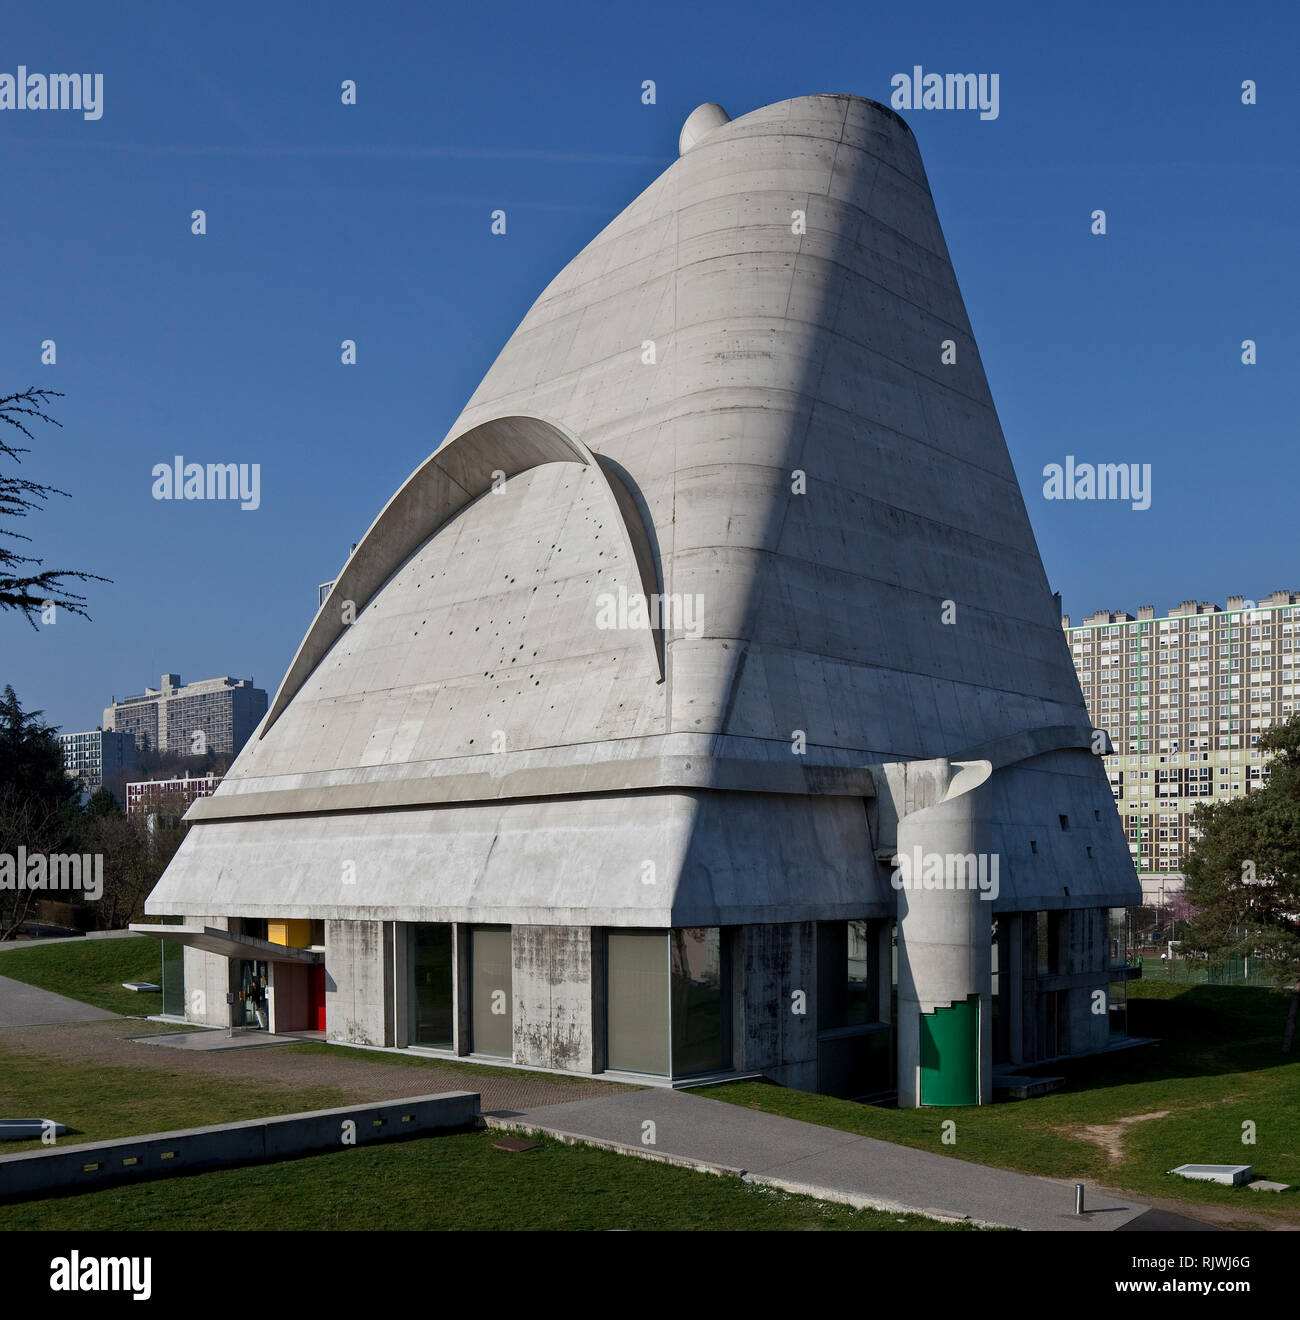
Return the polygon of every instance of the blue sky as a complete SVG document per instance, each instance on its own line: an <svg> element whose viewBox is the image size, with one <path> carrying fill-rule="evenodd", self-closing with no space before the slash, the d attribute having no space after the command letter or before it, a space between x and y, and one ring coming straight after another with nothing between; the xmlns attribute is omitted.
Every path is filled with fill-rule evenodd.
<svg viewBox="0 0 1300 1320"><path fill-rule="evenodd" d="M230 672L274 691L315 610L315 595L399 484L434 448L536 295L570 258L675 158L680 124L699 102L718 100L733 117L793 95L845 91L888 102L892 74L912 70L999 74L999 118L958 111L909 111L1049 577L1070 613L1300 588L1296 527L1298 100L1292 69L1300 26L1289 5L1099 4L1059 11L1040 4L815 5L407 4L35 4L29 0L0 19L0 71L102 72L103 117L0 110L0 394L35 384L64 391L23 470L72 493L26 523L49 567L89 568L115 580L87 586L93 623L66 616L35 634L15 613L0 616L0 679L67 730L95 727L105 703L178 671L186 681ZM152 499L152 466L174 457L261 464L261 508ZM1152 507L1043 501L1042 468L1065 458L1152 464ZM489 234L494 207L508 211L507 236ZM357 341L357 366L339 365L342 339ZM1242 80L1257 81L1258 105L1241 105ZM1089 233L1093 209L1107 211L1108 234ZM1240 364L1245 338L1258 342L1258 365ZM40 365L44 339L56 340L58 365ZM193 209L207 211L207 235L190 234ZM357 105L340 104L342 80L356 80ZM657 104L641 104L642 80L656 80Z"/></svg>

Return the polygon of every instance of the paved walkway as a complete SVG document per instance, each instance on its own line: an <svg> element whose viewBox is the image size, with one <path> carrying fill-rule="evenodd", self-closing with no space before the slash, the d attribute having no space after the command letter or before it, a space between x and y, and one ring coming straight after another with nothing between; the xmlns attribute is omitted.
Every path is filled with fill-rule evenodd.
<svg viewBox="0 0 1300 1320"><path fill-rule="evenodd" d="M230 1050L299 1043L298 1038L291 1035L274 1035L265 1031L246 1029L229 1034L223 1030L207 1030L179 1031L127 1038L129 1042L156 1045L181 1050L207 1052Z"/></svg>
<svg viewBox="0 0 1300 1320"><path fill-rule="evenodd" d="M893 1211L910 1211L998 1226L1051 1231L1113 1231L1145 1217L1150 1207L1129 1199L1090 1190L1083 1217L1074 1215L1074 1185L989 1167L728 1104L699 1095L656 1088L599 1098L553 1104L490 1117L489 1124L589 1141L637 1154L658 1153L680 1162L744 1176L746 1180L828 1200ZM653 1123L654 1146L642 1144L647 1121ZM1186 1220L1182 1227L1207 1228Z"/></svg>
<svg viewBox="0 0 1300 1320"><path fill-rule="evenodd" d="M0 953L14 949L23 949L55 944L64 944L72 942L81 943L88 940L132 938L142 938L135 933L126 929L107 931L91 931L83 935L50 937L35 939L23 939L0 941Z"/></svg>
<svg viewBox="0 0 1300 1320"><path fill-rule="evenodd" d="M82 1002L0 975L0 1028L70 1023L115 1018L119 1015Z"/></svg>

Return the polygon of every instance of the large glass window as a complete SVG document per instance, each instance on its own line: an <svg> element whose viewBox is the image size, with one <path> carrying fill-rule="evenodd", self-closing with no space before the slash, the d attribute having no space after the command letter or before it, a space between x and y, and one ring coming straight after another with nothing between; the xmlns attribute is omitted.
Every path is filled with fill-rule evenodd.
<svg viewBox="0 0 1300 1320"><path fill-rule="evenodd" d="M672 996L672 1050L673 1076L681 1076L725 1067L728 1063L729 1043L727 1038L728 992L724 953L720 928L683 928L670 931Z"/></svg>
<svg viewBox="0 0 1300 1320"><path fill-rule="evenodd" d="M453 1042L453 987L454 977L452 928L450 924L421 923L407 926L408 1044L451 1049Z"/></svg>
<svg viewBox="0 0 1300 1320"><path fill-rule="evenodd" d="M819 1031L862 1025L879 1020L879 993L872 947L875 933L871 924L864 919L845 922L824 922L818 924L817 941L818 990L817 1011Z"/></svg>
<svg viewBox="0 0 1300 1320"><path fill-rule="evenodd" d="M163 939L160 943L162 954L162 1011L164 1015L184 1016L186 1011L184 975L184 945Z"/></svg>
<svg viewBox="0 0 1300 1320"><path fill-rule="evenodd" d="M668 931L608 931L606 940L607 1066L614 1069L680 1077L729 1066L729 978L725 945L720 928L681 928Z"/></svg>
<svg viewBox="0 0 1300 1320"><path fill-rule="evenodd" d="M509 926L477 926L471 928L470 969L472 1016L472 1049L474 1053L510 1058L513 1054L511 930Z"/></svg>
<svg viewBox="0 0 1300 1320"><path fill-rule="evenodd" d="M664 931L610 931L606 935L607 1065L610 1069L666 1076L669 1072L669 988L667 938Z"/></svg>

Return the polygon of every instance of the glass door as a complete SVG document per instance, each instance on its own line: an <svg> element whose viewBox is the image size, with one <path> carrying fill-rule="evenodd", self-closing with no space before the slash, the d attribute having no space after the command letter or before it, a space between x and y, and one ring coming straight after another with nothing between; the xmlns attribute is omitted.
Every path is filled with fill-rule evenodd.
<svg viewBox="0 0 1300 1320"><path fill-rule="evenodd" d="M240 987L238 992L234 1020L234 1026L266 1030L268 1026L268 963L264 961L240 960Z"/></svg>

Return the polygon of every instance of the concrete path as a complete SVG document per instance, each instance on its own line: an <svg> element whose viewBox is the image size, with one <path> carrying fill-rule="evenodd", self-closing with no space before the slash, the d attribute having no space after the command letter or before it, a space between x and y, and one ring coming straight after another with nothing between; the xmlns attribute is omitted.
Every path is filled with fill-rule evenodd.
<svg viewBox="0 0 1300 1320"><path fill-rule="evenodd" d="M180 1031L127 1038L133 1043L141 1043L191 1051L208 1052L298 1043L297 1037L289 1035L273 1035L268 1032L255 1030L236 1031L232 1036L220 1029Z"/></svg>
<svg viewBox="0 0 1300 1320"><path fill-rule="evenodd" d="M135 932L124 929L107 931L94 931L78 936L63 936L34 939L24 939L0 941L0 953L14 949L23 949L55 944L80 943L88 940L134 938L142 938Z"/></svg>
<svg viewBox="0 0 1300 1320"><path fill-rule="evenodd" d="M119 1015L7 977L0 976L0 1028L79 1022L115 1018Z"/></svg>
<svg viewBox="0 0 1300 1320"><path fill-rule="evenodd" d="M746 1180L828 1200L893 1211L912 1211L988 1225L1048 1231L1114 1231L1146 1214L1149 1206L1091 1190L1083 1217L1074 1215L1074 1185L989 1167L744 1108L692 1094L657 1088L489 1116L489 1125L588 1141L635 1154L667 1157L676 1162L744 1176ZM653 1123L654 1145L642 1144L647 1122Z"/></svg>

